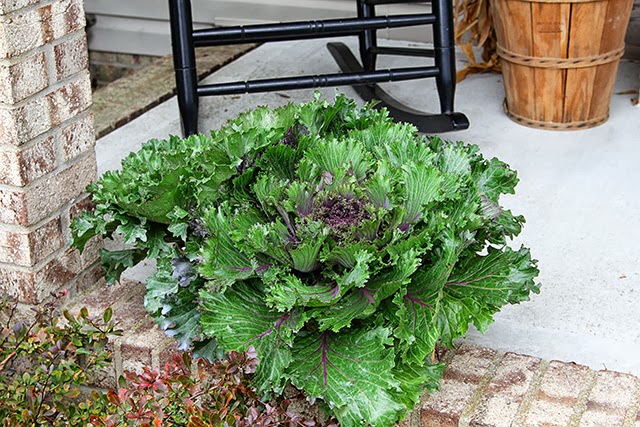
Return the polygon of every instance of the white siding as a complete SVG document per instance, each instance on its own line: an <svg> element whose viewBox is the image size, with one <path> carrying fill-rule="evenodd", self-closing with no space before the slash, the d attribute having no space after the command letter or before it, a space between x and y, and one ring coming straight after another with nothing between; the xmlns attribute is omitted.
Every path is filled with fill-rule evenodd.
<svg viewBox="0 0 640 427"><path fill-rule="evenodd" d="M121 52L162 55L169 53L170 49L167 0L85 0L85 12L97 15L97 24L92 28L89 42L91 49ZM255 23L282 22L288 21L339 18L355 16L355 0L260 0L192 0L194 21L200 26L217 25L243 25ZM430 29L426 27L418 27L393 30L379 31L380 37L422 41L427 41L431 39ZM429 5L419 3L410 5L377 6L377 15L400 13L424 13L429 11Z"/></svg>

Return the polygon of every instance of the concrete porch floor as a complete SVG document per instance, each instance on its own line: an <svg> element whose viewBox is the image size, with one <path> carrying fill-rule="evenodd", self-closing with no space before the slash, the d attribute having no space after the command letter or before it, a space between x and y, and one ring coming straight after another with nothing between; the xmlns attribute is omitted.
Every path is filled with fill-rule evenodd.
<svg viewBox="0 0 640 427"><path fill-rule="evenodd" d="M458 85L455 108L469 117L472 126L466 131L444 134L444 138L478 144L486 157L499 157L518 171L521 180L516 195L503 199L503 204L528 220L515 245L526 244L539 261L542 292L527 303L504 308L485 336L471 330L466 341L497 350L584 364L596 369L607 369L640 375L640 311L637 307L640 299L640 170L640 109L631 104L632 95L614 94L611 104L611 117L605 124L590 130L563 132L535 130L518 125L507 118L502 111L504 92L500 75L476 75ZM333 73L339 71L324 46L327 41L317 40L263 45L214 73L205 82L219 82L273 77L282 74L291 75ZM100 173L118 167L120 160L147 140L180 133L177 103L173 97L130 123L99 139L96 148ZM201 98L200 131L216 128L239 113L259 105L273 106L310 100L313 90L278 93ZM384 84L385 88L398 99L419 110L438 111L437 97L432 80ZM640 63L623 61L619 69L615 92L638 91ZM416 60L382 57L381 67L395 61L408 65ZM147 277L143 267L126 274L133 279ZM322 89L323 96L331 100L338 89ZM359 100L352 88L340 88L348 95ZM345 39L354 48L355 39Z"/></svg>

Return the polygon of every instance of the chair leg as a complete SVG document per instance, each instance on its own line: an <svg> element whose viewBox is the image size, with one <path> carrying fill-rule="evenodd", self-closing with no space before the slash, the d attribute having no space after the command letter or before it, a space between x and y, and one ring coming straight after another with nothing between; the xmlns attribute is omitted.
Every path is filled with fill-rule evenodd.
<svg viewBox="0 0 640 427"><path fill-rule="evenodd" d="M376 63L377 55L371 49L377 46L377 39L376 30L363 30L359 35L359 50L364 71L374 71L376 67ZM370 18L375 17L375 6L367 4L365 0L357 0L357 16L360 18Z"/></svg>
<svg viewBox="0 0 640 427"><path fill-rule="evenodd" d="M376 100L375 108L386 108L396 121L413 123L421 132L430 133L438 133L465 129L469 128L469 122L464 114L455 112L436 114L430 114L418 111L397 101L376 84L357 84L352 87L365 102ZM344 43L330 43L326 46L344 73L364 73L363 68L351 51Z"/></svg>
<svg viewBox="0 0 640 427"><path fill-rule="evenodd" d="M434 45L435 55L435 65L440 69L436 81L441 109L441 113L452 113L453 111L456 80L454 27L451 0L434 0L432 3L432 12L436 17L436 22L433 26Z"/></svg>
<svg viewBox="0 0 640 427"><path fill-rule="evenodd" d="M195 57L195 49L193 41L193 26L190 0L169 0L169 8L171 23L171 38L179 109L183 134L186 137L197 133L199 103L197 91L197 77Z"/></svg>

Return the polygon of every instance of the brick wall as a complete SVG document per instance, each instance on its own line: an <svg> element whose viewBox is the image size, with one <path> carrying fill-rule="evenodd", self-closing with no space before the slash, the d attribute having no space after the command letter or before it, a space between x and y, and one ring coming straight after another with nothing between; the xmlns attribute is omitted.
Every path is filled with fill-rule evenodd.
<svg viewBox="0 0 640 427"><path fill-rule="evenodd" d="M93 118L90 112L91 96L83 1L79 0L0 0L0 292L8 292L26 303L37 304L52 291L67 288L73 291L93 285L101 275L97 261L100 242L94 242L82 256L68 248L70 218L88 205L84 189L96 176L93 128Z"/></svg>

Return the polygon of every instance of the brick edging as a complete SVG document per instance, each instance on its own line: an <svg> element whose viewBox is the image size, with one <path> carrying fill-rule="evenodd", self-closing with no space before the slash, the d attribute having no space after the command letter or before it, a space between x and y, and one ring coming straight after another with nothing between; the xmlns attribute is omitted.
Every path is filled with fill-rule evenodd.
<svg viewBox="0 0 640 427"><path fill-rule="evenodd" d="M596 371L585 366L569 362L545 361L534 357L500 352L464 343L457 351L453 351L439 391L424 396L423 400L412 416L400 425L404 427L625 427L640 427L640 381L633 375L606 370Z"/></svg>

